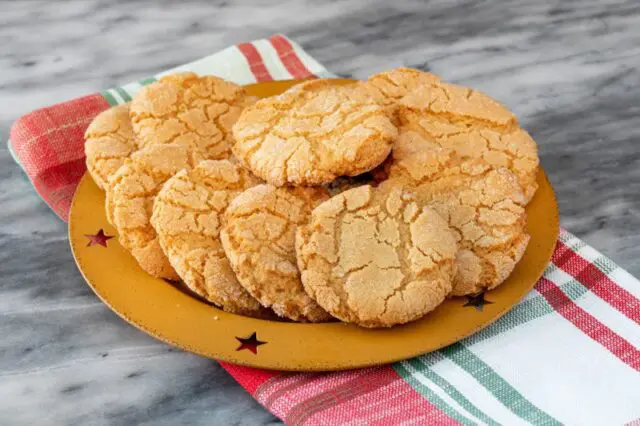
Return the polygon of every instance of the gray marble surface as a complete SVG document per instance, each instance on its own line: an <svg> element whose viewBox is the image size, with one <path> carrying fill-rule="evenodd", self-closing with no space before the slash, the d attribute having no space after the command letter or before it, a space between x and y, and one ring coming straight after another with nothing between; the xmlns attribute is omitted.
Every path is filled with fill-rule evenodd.
<svg viewBox="0 0 640 426"><path fill-rule="evenodd" d="M417 1L355 0L275 3L264 1L155 2L86 0L66 2L0 2L0 138L6 139L12 120L33 109L146 76L206 55L231 44L280 32L290 35L330 69L345 76L364 77L372 72L401 65L430 69L451 81L469 85L491 94L512 108L540 145L541 160L557 191L563 225L636 275L640 275L640 73L640 4L637 0L527 1ZM279 421L259 406L214 362L170 348L126 324L99 302L82 280L72 261L64 225L39 199L5 148L0 151L0 424L271 424Z"/></svg>

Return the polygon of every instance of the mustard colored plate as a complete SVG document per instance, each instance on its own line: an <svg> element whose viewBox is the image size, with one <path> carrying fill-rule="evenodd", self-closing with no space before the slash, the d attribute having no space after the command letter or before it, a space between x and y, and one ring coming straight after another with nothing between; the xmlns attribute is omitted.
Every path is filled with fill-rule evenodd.
<svg viewBox="0 0 640 426"><path fill-rule="evenodd" d="M559 231L558 207L553 190L544 172L540 170L537 177L539 188L533 200L527 207L529 232L532 237L524 256L506 282L496 289L483 294L489 303L480 308L468 298L453 298L446 301L434 311L418 321L389 329L367 329L341 323L305 324L261 320L226 313L190 295L187 290L147 275L117 242L115 229L107 222L104 211L104 194L86 173L78 187L71 208L69 230L71 247L80 271L95 293L114 311L127 321L154 337L188 351L204 356L243 365L269 369L299 371L341 370L388 363L409 358L447 346L485 327L503 315L529 292L542 274L551 257ZM262 97L276 95L294 85L295 81L258 83L247 87L251 94ZM336 80L339 85L349 80Z"/></svg>

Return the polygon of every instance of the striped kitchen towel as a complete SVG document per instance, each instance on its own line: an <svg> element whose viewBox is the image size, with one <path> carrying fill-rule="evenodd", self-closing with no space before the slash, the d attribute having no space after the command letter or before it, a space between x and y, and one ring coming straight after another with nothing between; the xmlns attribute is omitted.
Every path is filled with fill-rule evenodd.
<svg viewBox="0 0 640 426"><path fill-rule="evenodd" d="M532 292L500 320L472 336L441 350L392 365L346 372L303 374L260 370L223 363L223 367L255 398L275 415L292 425L437 424L640 425L640 282L598 252L567 232L562 230L552 261ZM10 147L43 199L65 221L74 190L84 172L83 133L93 117L110 106L129 101L139 88L166 73L147 79L35 111L19 119L12 128ZM332 75L296 44L281 34L266 39L238 45L168 72L186 70L215 75L242 84L272 80Z"/></svg>

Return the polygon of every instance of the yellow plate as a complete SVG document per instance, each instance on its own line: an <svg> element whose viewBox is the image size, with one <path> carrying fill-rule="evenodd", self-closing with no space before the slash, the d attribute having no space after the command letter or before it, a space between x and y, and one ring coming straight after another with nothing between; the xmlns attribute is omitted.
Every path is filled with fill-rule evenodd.
<svg viewBox="0 0 640 426"><path fill-rule="evenodd" d="M532 237L524 256L506 282L496 289L485 294L485 299L491 302L479 310L465 298L454 298L446 301L434 311L422 319L407 325L386 329L371 330L341 323L303 324L260 320L227 313L213 307L190 295L183 289L147 275L114 238L100 245L101 237L94 237L91 245L89 235L97 235L101 229L108 236L115 236L115 229L107 223L104 211L104 194L86 174L78 187L71 207L69 231L71 247L78 266L87 282L99 297L122 318L156 338L200 355L243 365L269 369L307 371L348 369L376 365L405 359L449 345L483 328L504 314L530 291L543 272L553 252L559 229L557 201L545 173L541 170L537 177L539 188L528 208L528 230ZM293 85L294 81L255 84L247 87L251 94L262 97L278 94ZM255 334L257 340L267 343L256 346L251 336ZM349 82L341 79L340 84Z"/></svg>

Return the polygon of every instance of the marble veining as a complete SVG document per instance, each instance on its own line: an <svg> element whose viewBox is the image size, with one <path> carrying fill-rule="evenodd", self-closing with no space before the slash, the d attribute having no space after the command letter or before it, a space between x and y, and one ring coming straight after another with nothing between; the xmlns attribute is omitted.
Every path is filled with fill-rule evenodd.
<svg viewBox="0 0 640 426"><path fill-rule="evenodd" d="M299 42L317 59L339 75L361 78L376 71L402 65L428 69L448 80L482 89L511 107L539 144L541 159L558 194L562 225L636 275L640 275L640 96L640 3L635 0L522 1L422 1L351 0L304 2L293 1L123 2L89 0L65 2L3 2L0 12L0 138L6 139L12 121L30 110L135 79L199 58L234 43L282 32ZM130 327L104 306L83 283L69 253L65 226L38 198L5 148L0 149L0 338L0 424L228 424L247 425L280 423L254 401L214 362L169 347Z"/></svg>

